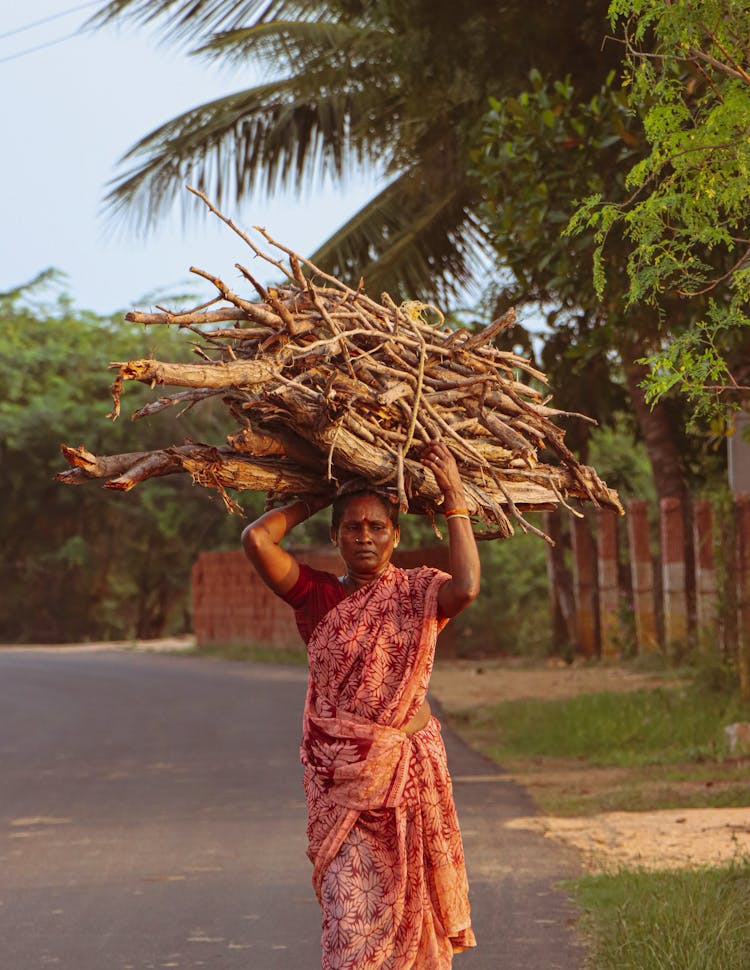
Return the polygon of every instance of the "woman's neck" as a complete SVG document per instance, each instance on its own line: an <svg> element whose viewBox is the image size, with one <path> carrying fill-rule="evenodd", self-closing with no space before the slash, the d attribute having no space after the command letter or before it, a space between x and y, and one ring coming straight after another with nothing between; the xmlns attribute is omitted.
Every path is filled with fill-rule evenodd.
<svg viewBox="0 0 750 970"><path fill-rule="evenodd" d="M366 573L362 574L355 571L348 570L341 580L343 587L348 594L352 593L365 586L382 576L388 568L391 563L387 563L382 570L377 573Z"/></svg>

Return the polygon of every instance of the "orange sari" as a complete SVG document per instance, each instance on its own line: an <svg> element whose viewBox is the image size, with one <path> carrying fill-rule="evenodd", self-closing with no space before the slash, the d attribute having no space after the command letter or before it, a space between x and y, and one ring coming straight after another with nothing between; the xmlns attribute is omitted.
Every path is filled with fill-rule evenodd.
<svg viewBox="0 0 750 970"><path fill-rule="evenodd" d="M449 970L454 952L476 945L471 927L464 857L439 723L435 718L409 738L401 729L425 701L438 633L448 620L438 619L437 594L448 575L427 567L405 571L390 565L378 579L345 598L319 620L308 642L310 675L305 706L302 756L308 815L309 855L314 865L313 883L323 911L323 970Z"/></svg>

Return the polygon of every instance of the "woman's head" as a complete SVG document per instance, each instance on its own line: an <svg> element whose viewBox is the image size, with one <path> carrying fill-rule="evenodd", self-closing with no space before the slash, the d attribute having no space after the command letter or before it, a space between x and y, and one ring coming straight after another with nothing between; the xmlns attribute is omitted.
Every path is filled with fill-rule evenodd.
<svg viewBox="0 0 750 970"><path fill-rule="evenodd" d="M331 537L346 564L349 576L366 582L382 573L390 561L393 550L398 543L400 535L398 524L398 509L387 496L371 488L349 490L334 501L331 530Z"/></svg>

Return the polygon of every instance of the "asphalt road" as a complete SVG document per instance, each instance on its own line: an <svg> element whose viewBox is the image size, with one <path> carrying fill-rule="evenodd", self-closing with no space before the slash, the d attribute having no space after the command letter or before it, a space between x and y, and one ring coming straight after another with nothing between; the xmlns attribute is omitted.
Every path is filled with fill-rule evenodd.
<svg viewBox="0 0 750 970"><path fill-rule="evenodd" d="M150 970L156 968L243 970L319 970L319 912L310 883L310 866L305 856L305 816L298 753L305 674L301 669L227 663L204 659L123 652L0 650L0 970ZM575 912L556 882L576 872L574 858L537 835L503 829L506 819L532 811L523 792L446 731L446 739L467 856L478 948L455 959L457 970L580 970L584 955L572 928Z"/></svg>

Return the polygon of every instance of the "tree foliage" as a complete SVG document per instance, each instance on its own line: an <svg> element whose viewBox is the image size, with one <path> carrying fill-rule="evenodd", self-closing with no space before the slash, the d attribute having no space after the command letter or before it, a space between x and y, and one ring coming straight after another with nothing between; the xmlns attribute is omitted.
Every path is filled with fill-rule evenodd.
<svg viewBox="0 0 750 970"><path fill-rule="evenodd" d="M240 525L201 489L181 481L165 479L146 489L112 497L94 484L77 488L64 487L52 480L61 467L60 442L85 443L100 450L138 450L168 443L180 434L221 444L221 434L208 407L199 415L157 417L136 428L124 418L113 425L105 416L111 407L107 366L112 358L127 359L137 353L185 354L186 342L172 331L148 332L119 320L74 310L65 296L49 301L51 278L47 275L28 288L0 296L0 494L0 541L3 547L0 640L52 642L83 639L150 637L189 629L189 569L199 550L237 544ZM144 403L149 392L139 388L129 398Z"/></svg>
<svg viewBox="0 0 750 970"><path fill-rule="evenodd" d="M715 474L716 456L704 434L687 433L689 414L684 400L676 393L664 396L656 407L648 407L638 386L648 372L639 359L662 350L665 342L692 327L696 306L672 299L664 302L669 311L668 331L653 308L629 303L628 242L614 230L607 241L607 291L602 294L595 287L591 268L599 246L594 227L568 237L564 232L579 200L586 196L621 197L628 172L648 153L644 131L613 71L603 78L598 89L585 98L569 78L551 81L532 71L525 91L492 101L472 156L474 169L486 200L480 212L505 281L493 296L501 304L526 304L533 319L545 319L547 326L535 341L541 367L550 377L555 400L562 407L594 414L601 423L621 422L625 413L633 434L647 441L660 495L682 495L681 479L694 485ZM587 446L587 435L578 427L571 438L580 450Z"/></svg>
<svg viewBox="0 0 750 970"><path fill-rule="evenodd" d="M492 294L496 303L525 306L533 317L545 319L548 329L536 344L540 365L551 377L556 399L562 407L594 413L600 421L608 421L615 412L627 406L625 391L617 376L625 320L616 293L607 303L598 297L591 282L592 236L581 236L571 242L561 238L576 199L597 189L616 186L626 160L635 158L640 140L610 75L590 98L582 102L570 78L548 81L534 69L525 89L502 99L492 98L472 159L474 171L484 193L480 213L494 251L503 285ZM585 449L587 426L572 429L578 449ZM535 350L533 341L527 340L527 350Z"/></svg>
<svg viewBox="0 0 750 970"><path fill-rule="evenodd" d="M670 309L678 302L687 307L690 325L681 332L670 331L664 347L650 359L649 396L654 401L675 387L689 396L698 413L714 413L740 401L750 390L747 352L750 347L750 210L748 206L750 174L750 7L735 0L693 0L689 3L667 3L662 0L614 0L610 8L612 20L622 28L626 55L625 89L629 108L642 122L649 151L627 172L622 195L598 190L588 195L571 222L571 233L596 234L595 277L598 292L604 292L610 239L623 239L627 242L628 304L657 306L667 327L671 324Z"/></svg>

